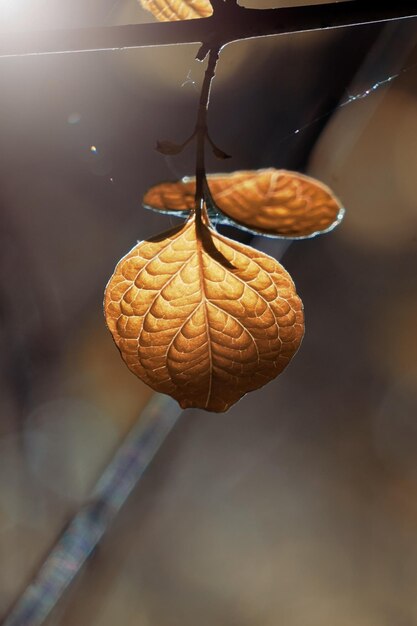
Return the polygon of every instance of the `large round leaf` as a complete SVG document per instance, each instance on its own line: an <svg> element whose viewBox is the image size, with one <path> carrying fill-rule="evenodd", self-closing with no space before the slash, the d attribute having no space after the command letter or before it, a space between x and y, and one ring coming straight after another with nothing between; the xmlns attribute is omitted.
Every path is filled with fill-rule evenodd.
<svg viewBox="0 0 417 626"><path fill-rule="evenodd" d="M290 276L277 261L263 253L223 237L208 227L198 224L193 215L184 226L170 231L164 235L139 243L118 264L107 286L105 296L105 313L108 326L126 364L140 378L157 391L173 396L183 408L197 407L216 412L225 411L247 392L261 387L274 378L284 369L298 349L304 333L303 307Z"/></svg>

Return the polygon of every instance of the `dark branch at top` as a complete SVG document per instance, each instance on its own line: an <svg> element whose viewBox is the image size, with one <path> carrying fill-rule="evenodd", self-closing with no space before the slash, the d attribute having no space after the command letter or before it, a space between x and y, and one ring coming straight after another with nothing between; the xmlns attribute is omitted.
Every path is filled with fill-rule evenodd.
<svg viewBox="0 0 417 626"><path fill-rule="evenodd" d="M256 37L368 24L417 16L417 0L355 0L327 4L263 10L259 9L246 9L235 4L215 0L215 10L213 16L208 18L188 21L106 27L48 31L4 32L0 34L0 57L77 52L99 50L116 50L128 48L203 42L207 47L220 46L229 42Z"/></svg>

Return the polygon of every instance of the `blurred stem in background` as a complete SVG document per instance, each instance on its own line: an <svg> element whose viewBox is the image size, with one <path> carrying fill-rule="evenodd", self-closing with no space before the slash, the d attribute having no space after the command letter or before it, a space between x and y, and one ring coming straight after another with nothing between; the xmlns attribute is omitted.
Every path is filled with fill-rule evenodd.
<svg viewBox="0 0 417 626"><path fill-rule="evenodd" d="M43 622L91 554L157 452L162 443L173 427L182 411L176 402L166 396L154 395L142 413L138 422L119 449L98 482L87 502L69 525L46 559L39 572L3 622L3 626L39 626Z"/></svg>

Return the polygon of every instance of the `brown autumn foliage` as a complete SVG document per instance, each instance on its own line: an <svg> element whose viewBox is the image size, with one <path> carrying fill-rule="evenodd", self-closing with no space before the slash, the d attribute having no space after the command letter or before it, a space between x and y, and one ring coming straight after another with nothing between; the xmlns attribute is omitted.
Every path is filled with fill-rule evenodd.
<svg viewBox="0 0 417 626"><path fill-rule="evenodd" d="M172 21L185 20L208 17L213 14L213 10L209 0L140 0L142 7L152 13L157 20L162 21Z"/></svg>
<svg viewBox="0 0 417 626"><path fill-rule="evenodd" d="M344 210L330 189L319 181L295 172L274 169L205 175L204 160L204 140L208 140L216 157L224 159L229 156L212 143L207 130L206 115L211 81L214 76L220 48L212 47L209 52L209 60L202 89L195 132L181 145L167 140L157 142L157 150L163 154L176 155L194 138L198 139L196 162L200 173L198 193L195 178L188 177L176 182L156 185L146 193L143 202L145 207L187 218L183 226L135 246L118 264L106 288L104 305L107 324L128 368L156 391L172 395L183 408L196 407L216 412L225 411L248 392L260 388L281 373L298 349L304 334L303 306L289 274L276 260L254 249L221 236L212 228L211 223L231 223L240 228L268 236L297 239L310 237L330 230L342 220ZM139 0L160 22L208 17L213 11L209 0Z"/></svg>
<svg viewBox="0 0 417 626"><path fill-rule="evenodd" d="M175 183L161 183L145 193L144 203L146 207L188 218L183 226L135 246L119 263L107 286L105 296L105 312L107 324L126 364L141 379L157 391L173 396L183 408L196 407L217 412L225 411L246 393L261 387L281 373L298 349L304 334L303 307L290 276L276 260L261 252L220 235L211 226L210 221L232 223L241 228L275 237L305 238L330 230L342 220L344 209L329 188L319 181L298 173L272 169L209 175L205 198L209 205L200 216L195 210L195 178L187 178Z"/></svg>
<svg viewBox="0 0 417 626"><path fill-rule="evenodd" d="M197 222L193 214L185 225L153 239L139 243L118 264L105 292L105 313L108 326L126 364L140 378L157 391L173 396L183 408L197 407L216 412L225 411L246 393L262 386L274 378L285 368L300 345L304 332L303 308L290 276L278 262L264 253L221 236L207 225Z"/></svg>
<svg viewBox="0 0 417 626"><path fill-rule="evenodd" d="M344 211L340 202L328 187L316 179L294 172L270 168L256 171L240 171L229 174L213 174L207 176L211 194L216 207L220 212L216 219L219 223L233 221L236 225L250 231L271 236L294 238L305 238L330 230L341 220ZM188 212L194 208L195 184L195 177L188 177L173 183L162 183L153 187L145 194L143 201L145 207L170 213Z"/></svg>

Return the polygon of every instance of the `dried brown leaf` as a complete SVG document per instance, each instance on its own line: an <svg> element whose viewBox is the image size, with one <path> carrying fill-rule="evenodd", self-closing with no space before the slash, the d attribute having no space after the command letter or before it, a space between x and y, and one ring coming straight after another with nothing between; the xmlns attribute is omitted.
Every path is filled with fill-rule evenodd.
<svg viewBox="0 0 417 626"><path fill-rule="evenodd" d="M294 172L270 168L265 170L236 172L229 174L214 174L207 177L213 200L224 215L242 228L265 235L292 238L306 238L330 230L338 224L343 217L344 211L340 202L328 187L316 179ZM162 183L151 188L145 195L143 201L144 205L150 208L171 213L179 213L192 209L194 205L195 178L187 177L175 183Z"/></svg>
<svg viewBox="0 0 417 626"><path fill-rule="evenodd" d="M205 226L198 226L193 216L185 225L153 239L139 243L119 262L107 286L105 296L105 312L107 324L126 364L140 378L157 391L173 396L183 408L197 407L216 412L225 411L247 392L261 387L278 375L286 366L299 347L304 331L302 302L297 295L291 277L277 261L261 252L228 239Z"/></svg>
<svg viewBox="0 0 417 626"><path fill-rule="evenodd" d="M156 150L162 154L167 155L175 155L179 154L183 150L184 146L183 144L178 144L171 141L165 140L163 141L157 141L156 146Z"/></svg>
<svg viewBox="0 0 417 626"><path fill-rule="evenodd" d="M216 146L217 145L212 144L212 149L215 156L219 159L223 160L231 158L231 155L228 154L224 151Z"/></svg>
<svg viewBox="0 0 417 626"><path fill-rule="evenodd" d="M160 21L175 21L209 17L214 12L209 0L140 0L142 7L150 12Z"/></svg>

